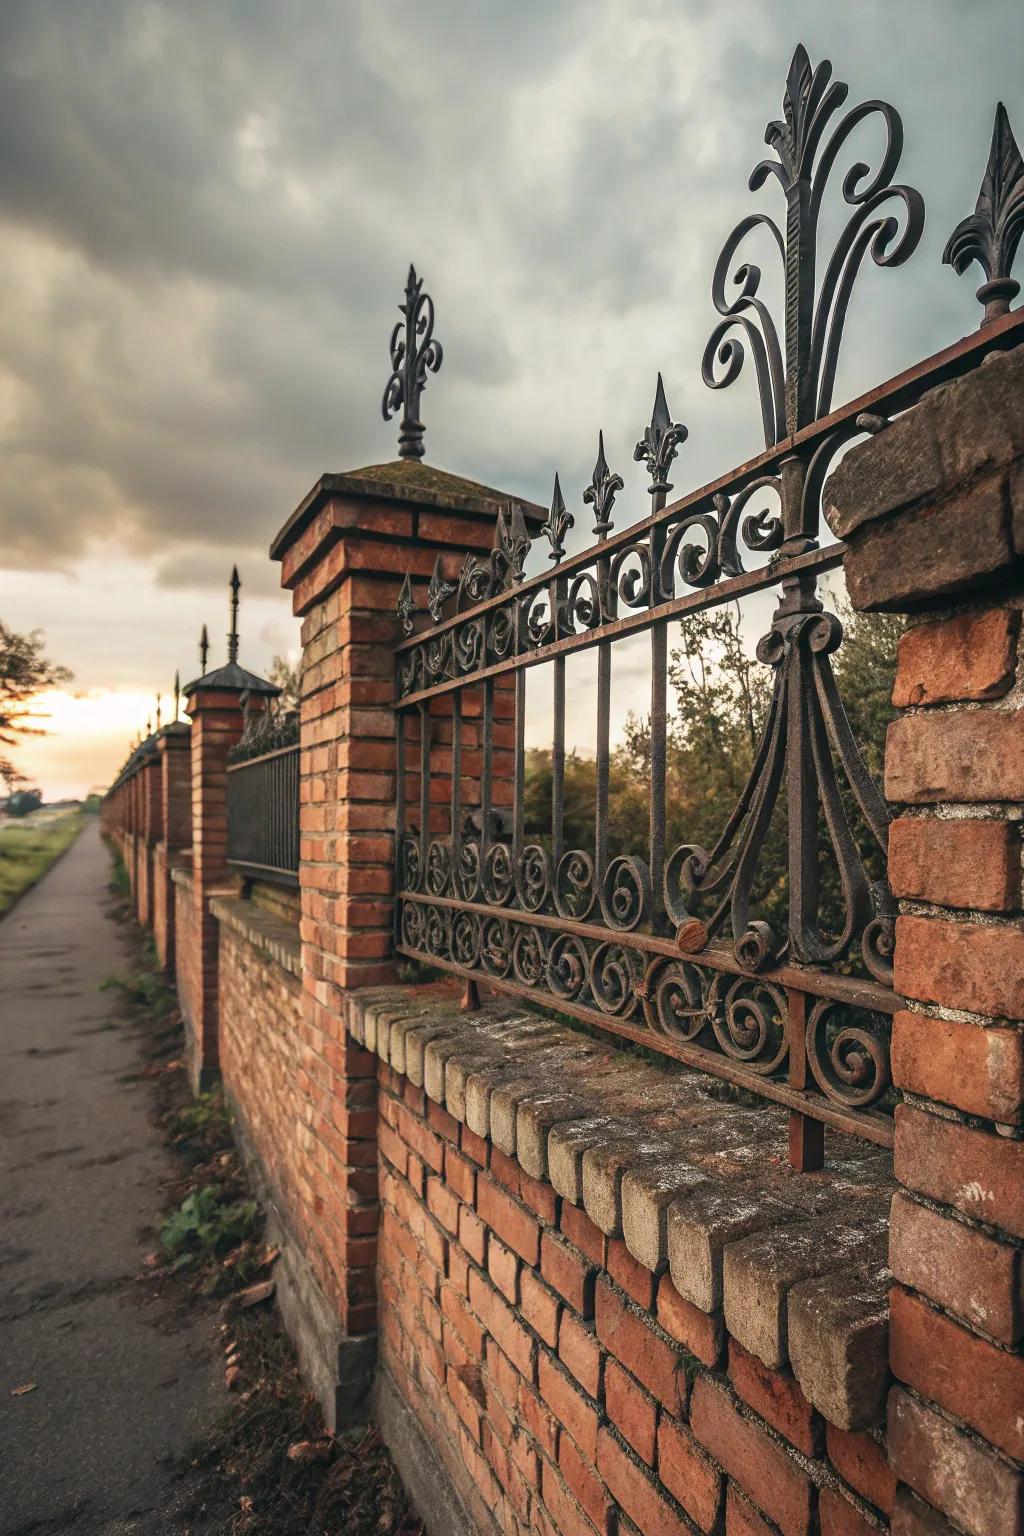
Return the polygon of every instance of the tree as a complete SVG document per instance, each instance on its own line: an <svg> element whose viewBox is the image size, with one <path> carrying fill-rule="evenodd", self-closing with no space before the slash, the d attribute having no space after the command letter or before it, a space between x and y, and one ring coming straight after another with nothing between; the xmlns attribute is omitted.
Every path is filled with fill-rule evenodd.
<svg viewBox="0 0 1024 1536"><path fill-rule="evenodd" d="M45 641L41 630L20 634L10 629L0 620L0 747L14 747L19 736L44 734L43 728L33 722L46 718L45 714L29 707L32 700L41 692L69 681L72 675L68 669L51 661L45 654ZM24 782L24 777L8 756L0 752L0 777L11 788Z"/></svg>
<svg viewBox="0 0 1024 1536"><path fill-rule="evenodd" d="M278 654L273 657L268 679L273 684L282 690L277 702L278 709L285 713L298 710L301 696L301 659L293 662L286 656Z"/></svg>

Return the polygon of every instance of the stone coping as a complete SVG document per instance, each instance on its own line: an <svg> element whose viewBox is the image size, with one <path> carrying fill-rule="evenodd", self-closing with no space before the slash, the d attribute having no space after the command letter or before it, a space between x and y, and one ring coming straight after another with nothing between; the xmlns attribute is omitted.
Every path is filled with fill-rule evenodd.
<svg viewBox="0 0 1024 1536"><path fill-rule="evenodd" d="M302 977L301 946L297 924L290 923L247 900L221 895L211 897L209 905L212 913L220 922L240 935L296 978Z"/></svg>
<svg viewBox="0 0 1024 1536"><path fill-rule="evenodd" d="M889 1377L887 1231L894 1182L889 1152L847 1136L832 1134L828 1169L799 1175L787 1163L787 1112L769 1103L740 1102L720 1080L687 1068L657 1067L544 1017L498 1003L461 1013L454 998L435 987L366 988L346 995L346 1024L352 1036L468 1128L586 1213L605 1235L621 1238L632 1257L654 1273L667 1272L686 1303L723 1320L728 1333L772 1370L791 1370L805 1395L830 1423L844 1429L870 1428L882 1423Z"/></svg>
<svg viewBox="0 0 1024 1536"><path fill-rule="evenodd" d="M194 884L193 870L191 860L186 863L172 865L169 871L171 881L175 884L191 889Z"/></svg>

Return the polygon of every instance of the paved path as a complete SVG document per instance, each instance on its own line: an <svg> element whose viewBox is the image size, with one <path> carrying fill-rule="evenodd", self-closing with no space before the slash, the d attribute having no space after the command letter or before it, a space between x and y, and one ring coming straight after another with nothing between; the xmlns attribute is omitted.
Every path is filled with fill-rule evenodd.
<svg viewBox="0 0 1024 1536"><path fill-rule="evenodd" d="M145 1081L122 1080L140 1067L139 1045L125 1026L110 1027L112 995L99 992L100 981L127 966L117 927L105 914L109 862L93 819L71 849L0 925L0 1536L160 1535L181 1532L170 1465L215 1413L221 1372L209 1313L185 1322L161 1303L142 1298L135 1277L154 1241L151 1229L171 1166L149 1117L149 1091ZM14 1397L11 1390L30 1381L36 1390Z"/></svg>

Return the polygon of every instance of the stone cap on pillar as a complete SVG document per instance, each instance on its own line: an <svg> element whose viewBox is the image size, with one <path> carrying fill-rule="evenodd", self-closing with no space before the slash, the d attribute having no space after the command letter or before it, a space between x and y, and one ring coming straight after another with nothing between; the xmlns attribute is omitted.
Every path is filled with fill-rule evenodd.
<svg viewBox="0 0 1024 1536"><path fill-rule="evenodd" d="M157 747L158 751L187 748L190 744L191 725L187 722L175 720L162 727L157 737Z"/></svg>
<svg viewBox="0 0 1024 1536"><path fill-rule="evenodd" d="M271 544L270 557L282 563L281 585L293 593L293 612L302 616L353 571L401 577L411 570L414 575L429 576L437 553L463 549L490 550L498 513L511 499L520 506L530 531L537 531L547 518L547 509L515 495L448 473L414 459L401 459L348 472L324 474L291 515Z"/></svg>
<svg viewBox="0 0 1024 1536"><path fill-rule="evenodd" d="M195 714L198 708L209 706L215 707L225 699L232 704L238 704L242 694L247 693L252 697L268 700L279 696L281 689L249 671L236 662L232 661L186 684L182 690L188 713Z"/></svg>

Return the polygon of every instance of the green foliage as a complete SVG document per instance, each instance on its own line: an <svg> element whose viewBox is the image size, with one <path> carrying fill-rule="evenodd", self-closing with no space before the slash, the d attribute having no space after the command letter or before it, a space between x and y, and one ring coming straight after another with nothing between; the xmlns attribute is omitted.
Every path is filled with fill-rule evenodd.
<svg viewBox="0 0 1024 1536"><path fill-rule="evenodd" d="M162 975L151 970L142 970L126 975L111 975L100 983L99 991L119 991L128 1002L158 1017L165 1015L176 1005L174 995Z"/></svg>
<svg viewBox="0 0 1024 1536"><path fill-rule="evenodd" d="M126 900L130 897L130 881L127 867L119 850L111 844L111 872L110 889L117 895Z"/></svg>
<svg viewBox="0 0 1024 1536"><path fill-rule="evenodd" d="M252 1199L223 1204L220 1193L215 1186L207 1186L190 1194L176 1211L165 1220L161 1229L161 1244L174 1255L187 1248L213 1254L228 1249L246 1238L253 1227L257 1213L257 1203Z"/></svg>
<svg viewBox="0 0 1024 1536"><path fill-rule="evenodd" d="M26 825L4 827L0 832L0 916L7 912L24 892L33 886L69 846L81 827L81 816L76 812L42 826Z"/></svg>
<svg viewBox="0 0 1024 1536"><path fill-rule="evenodd" d="M44 733L36 721L45 718L45 713L30 707L37 695L70 679L72 674L65 668L51 662L45 655L45 642L41 631L19 634L0 622L0 746L13 746L19 736ZM23 781L23 776L8 756L0 754L0 778L11 787Z"/></svg>
<svg viewBox="0 0 1024 1536"><path fill-rule="evenodd" d="M751 770L770 701L774 673L747 649L737 606L693 614L679 626L679 640L669 662L669 712L666 741L666 846L669 851L683 843L713 849L741 795ZM897 642L904 623L897 615L858 615L840 604L846 638L833 658L834 672L855 739L871 773L881 780L886 729L894 713L890 702ZM613 751L609 776L609 853L642 852L648 843L650 807L650 717L630 713L621 745ZM755 877L753 902L756 912L784 932L788 899L786 785L784 780ZM596 763L571 751L565 763L565 846L593 850ZM552 765L550 750L540 749L526 753L524 822L527 838L550 847ZM825 926L839 919L841 895L834 859L822 824L818 863ZM884 859L866 835L840 769L841 792L871 879L884 874Z"/></svg>
<svg viewBox="0 0 1024 1536"><path fill-rule="evenodd" d="M209 1154L232 1145L232 1117L222 1091L214 1090L199 1095L175 1111L168 1125L175 1144L187 1142L195 1143Z"/></svg>

